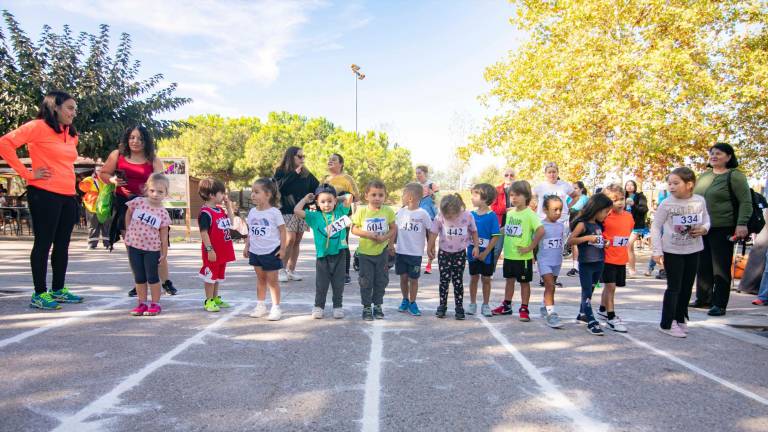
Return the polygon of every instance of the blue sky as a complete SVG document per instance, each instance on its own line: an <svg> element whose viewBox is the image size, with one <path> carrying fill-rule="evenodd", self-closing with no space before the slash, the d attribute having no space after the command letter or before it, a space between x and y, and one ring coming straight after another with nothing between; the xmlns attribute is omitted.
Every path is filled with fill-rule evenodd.
<svg viewBox="0 0 768 432"><path fill-rule="evenodd" d="M267 112L284 110L309 116L323 116L348 130L354 130L354 78L348 66L352 63L360 65L367 78L359 84L359 129L375 129L387 131L394 141L412 151L414 163L428 163L436 169L447 169L454 147L463 143L466 135L481 126L483 118L490 113L476 99L490 88L483 78L483 68L502 58L524 38L508 21L515 9L505 0L383 1L343 1L315 0L299 1L69 0L65 2L12 0L3 6L11 11L34 41L45 23L60 31L63 24L70 24L75 31L97 32L99 23L110 24L114 41L124 31L132 36L134 57L142 61L142 73L163 73L168 82L179 83L178 95L194 98L194 102L170 115L179 119L191 114L216 113L228 116L266 116ZM488 158L476 157L471 172L494 162Z"/></svg>

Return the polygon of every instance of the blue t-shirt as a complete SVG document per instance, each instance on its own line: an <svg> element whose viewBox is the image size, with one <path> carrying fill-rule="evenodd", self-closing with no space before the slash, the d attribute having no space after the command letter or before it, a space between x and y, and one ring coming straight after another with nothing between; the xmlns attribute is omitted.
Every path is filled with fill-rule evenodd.
<svg viewBox="0 0 768 432"><path fill-rule="evenodd" d="M478 215L476 211L472 211L471 213L476 223L480 245L480 253L484 252L493 237L500 235L500 229L498 221L498 218L494 212L490 211L483 215ZM467 250L468 261L475 261L472 257L473 246L471 243ZM492 254L488 254L484 261L487 264L491 264ZM496 241L503 241L500 239Z"/></svg>
<svg viewBox="0 0 768 432"><path fill-rule="evenodd" d="M571 212L575 213L579 211L581 211L588 201L588 197L585 195L581 195L576 203L572 208L571 206ZM566 199L566 205L569 206L573 200L569 195Z"/></svg>

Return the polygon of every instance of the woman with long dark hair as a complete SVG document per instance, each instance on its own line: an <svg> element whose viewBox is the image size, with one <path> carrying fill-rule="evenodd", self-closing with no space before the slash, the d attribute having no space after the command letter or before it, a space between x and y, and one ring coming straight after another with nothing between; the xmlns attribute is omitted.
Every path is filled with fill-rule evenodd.
<svg viewBox="0 0 768 432"><path fill-rule="evenodd" d="M294 280L298 281L303 279L295 270L300 250L300 244L305 231L309 230L304 220L294 214L294 208L298 202L308 194L314 192L319 185L319 181L304 165L305 157L302 147L291 146L287 148L281 161L274 174L274 180L277 184L281 198L281 211L285 222L287 233L286 258L284 260L285 268L280 270L278 276L279 281Z"/></svg>
<svg viewBox="0 0 768 432"><path fill-rule="evenodd" d="M0 155L27 183L27 196L34 234L34 242L30 257L30 261L34 290L30 306L42 309L61 309L60 303L78 303L83 301L82 297L72 294L64 284L68 262L68 249L72 231L79 216L79 206L76 196L76 179L74 165L77 158L78 133L72 124L77 112L77 104L73 97L64 92L54 91L45 95L36 118L0 138ZM17 156L16 150L26 144L31 159L32 171L28 170ZM48 292L46 280L48 261L51 245L52 290Z"/></svg>

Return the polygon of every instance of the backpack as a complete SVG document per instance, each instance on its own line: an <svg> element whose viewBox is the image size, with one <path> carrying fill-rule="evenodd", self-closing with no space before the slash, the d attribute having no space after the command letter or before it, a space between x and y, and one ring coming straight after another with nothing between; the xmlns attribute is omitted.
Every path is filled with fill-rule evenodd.
<svg viewBox="0 0 768 432"><path fill-rule="evenodd" d="M764 209L768 208L768 202L765 197L757 193L752 189L750 188L752 207L752 211L747 226L749 234L758 233L762 230L766 223L763 213ZM728 187L735 220L738 218L738 208L739 204L733 192L731 180L732 171L729 171L728 176Z"/></svg>

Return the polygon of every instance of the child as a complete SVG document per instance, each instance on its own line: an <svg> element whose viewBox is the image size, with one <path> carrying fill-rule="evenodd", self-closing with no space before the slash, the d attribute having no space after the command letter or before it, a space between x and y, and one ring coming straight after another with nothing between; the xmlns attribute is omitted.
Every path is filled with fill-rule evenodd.
<svg viewBox="0 0 768 432"><path fill-rule="evenodd" d="M562 328L563 324L555 311L554 296L557 279L561 269L563 258L563 239L565 227L559 220L562 214L563 206L562 199L555 195L549 195L544 198L542 205L545 215L542 225L544 232L538 246L537 261L539 273L543 279L545 289L540 313L550 328Z"/></svg>
<svg viewBox="0 0 768 432"><path fill-rule="evenodd" d="M685 166L673 170L667 179L670 195L659 205L652 226L653 259L659 263L663 263L667 273L667 288L664 294L661 321L659 331L672 337L685 338L688 332L686 321L688 304L697 270L700 251L705 247L702 238L710 229L710 221L705 200L700 195L692 195L696 179L693 171Z"/></svg>
<svg viewBox="0 0 768 432"><path fill-rule="evenodd" d="M467 313L473 315L477 313L476 301L477 297L478 283L482 277L482 287L483 301L480 313L487 317L493 316L489 304L491 288L491 277L494 273L496 260L494 253L496 244L500 239L500 230L498 218L495 213L490 210L489 205L496 200L496 188L489 184L483 183L474 186L471 190L471 197L472 203L476 210L471 212L477 228L479 240L479 248L480 252L477 259L473 258L474 245L470 245L466 253L469 257L470 291L470 303Z"/></svg>
<svg viewBox="0 0 768 432"><path fill-rule="evenodd" d="M430 235L432 221L428 212L419 206L423 191L420 183L408 183L403 190L402 202L404 206L396 212L397 231L395 273L400 276L400 285L403 299L399 308L400 312L409 312L414 316L420 316L421 312L416 302L422 260L427 239Z"/></svg>
<svg viewBox="0 0 768 432"><path fill-rule="evenodd" d="M254 205L247 216L248 234L245 242L247 246L242 254L249 259L249 263L255 270L257 277L257 304L250 316L256 318L260 318L268 314L265 301L267 288L270 292L272 304L267 320L276 321L280 319L282 314L280 303L280 290L278 278L278 271L283 268L282 258L285 257L286 241L287 236L284 219L279 209L280 197L276 184L270 178L260 178L255 181L252 187L251 200Z"/></svg>
<svg viewBox="0 0 768 432"><path fill-rule="evenodd" d="M373 180L368 183L365 190L365 196L368 204L359 208L352 217L352 233L361 238L357 251L359 258L359 281L362 306L363 304L362 318L367 321L384 318L382 307L384 292L389 281L388 270L388 243L395 237L397 230L394 211L388 206L382 206L387 194L385 184L379 180Z"/></svg>
<svg viewBox="0 0 768 432"><path fill-rule="evenodd" d="M580 214L571 224L572 232L568 240L569 245L577 245L579 257L579 277L581 288L581 299L580 312L576 319L580 322L587 322L587 332L599 336L605 335L599 323L594 317L591 305L591 299L594 287L598 282L603 270L605 257L604 250L605 242L603 236L602 223L613 206L613 201L602 193L595 193L588 201Z"/></svg>
<svg viewBox="0 0 768 432"><path fill-rule="evenodd" d="M613 331L625 333L627 329L621 318L616 315L614 309L615 287L626 287L627 264L629 260L630 237L634 227L634 219L631 212L626 211L625 194L624 190L619 184L611 184L604 189L602 193L610 198L613 203L613 207L604 221L603 235L605 239L605 257L601 280L604 285L602 292L598 316L606 321L607 327Z"/></svg>
<svg viewBox="0 0 768 432"><path fill-rule="evenodd" d="M440 277L439 288L440 303L436 311L436 316L444 319L447 309L447 301L449 284L452 283L454 287L455 313L455 320L465 320L465 313L463 307L463 276L467 255L467 248L471 240L474 245L479 245L479 240L474 218L466 209L460 194L451 194L442 198L440 202L440 213L435 219L431 230L434 235L429 238L428 255L433 260L435 256L434 248L437 236L439 239L439 246L438 261ZM472 257L477 259L480 254L479 247L472 250Z"/></svg>
<svg viewBox="0 0 768 432"><path fill-rule="evenodd" d="M209 312L219 312L220 308L227 308L231 306L222 300L218 293L220 281L225 280L226 264L235 260L234 248L229 232L231 225L229 217L233 213L231 204L226 194L226 187L221 181L211 178L200 180L198 193L204 202L198 217L198 224L202 241L201 248L203 264L199 273L200 278L204 281L205 296L204 309ZM226 209L221 207L222 203L226 203Z"/></svg>
<svg viewBox="0 0 768 432"><path fill-rule="evenodd" d="M530 284L533 272L533 251L545 233L538 215L530 207L532 196L530 184L526 181L517 181L512 184L510 196L513 207L507 211L506 224L504 228L504 254L503 275L505 279L505 297L503 303L492 311L493 315L509 315L513 314L512 303L514 292L515 279L521 284L521 306L519 310L519 320L526 322L531 320L528 305L530 298Z"/></svg>
<svg viewBox="0 0 768 432"><path fill-rule="evenodd" d="M298 202L294 209L294 214L300 218L305 219L308 226L312 229L317 256L316 263L316 290L315 301L312 316L316 319L322 319L324 311L329 285L332 287L333 317L338 320L344 317L343 306L343 295L346 273L347 227L351 224L350 213L350 208L353 198L352 194L347 194L345 200L337 205L337 193L335 188L329 184L321 184L316 190L314 194L308 194ZM304 210L305 206L312 201L316 202L318 210Z"/></svg>
<svg viewBox="0 0 768 432"><path fill-rule="evenodd" d="M138 300L138 306L131 311L131 315L138 316L152 316L157 315L162 311L159 303L161 292L160 280L158 272L158 263L166 257L168 248L168 232L171 221L169 214L163 206L163 200L168 195L169 181L163 174L155 173L150 176L146 184L145 191L146 197L139 197L127 202L125 243L128 248L129 261L134 277ZM147 307L147 283L151 291L152 303Z"/></svg>

